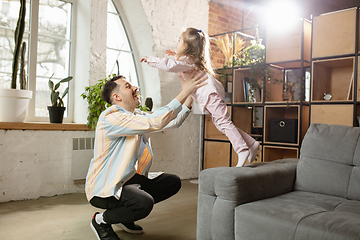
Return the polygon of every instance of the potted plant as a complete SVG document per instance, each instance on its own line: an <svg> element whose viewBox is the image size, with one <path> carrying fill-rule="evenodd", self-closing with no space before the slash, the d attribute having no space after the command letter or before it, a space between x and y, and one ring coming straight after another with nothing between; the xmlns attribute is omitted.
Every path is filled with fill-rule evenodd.
<svg viewBox="0 0 360 240"><path fill-rule="evenodd" d="M52 78L54 74L49 78L49 80L48 85L51 91L50 99L52 104L52 106L48 106L49 115L50 121L50 123L62 123L63 121L63 117L65 109L63 99L69 91L69 87L66 88L61 96L60 95L60 91L57 91L61 84L62 83L69 82L74 77L70 76L60 80L55 86L54 83L51 79Z"/></svg>
<svg viewBox="0 0 360 240"><path fill-rule="evenodd" d="M22 42L25 26L26 4L26 0L20 0L20 5L19 16L16 27L14 37L15 43L14 48L12 68L11 89L0 89L0 122L23 122L27 115L29 102L32 96L32 91L26 90L27 88L25 69L25 58L26 46L25 42ZM19 67L19 57L20 59L20 89L17 89L17 78Z"/></svg>
<svg viewBox="0 0 360 240"><path fill-rule="evenodd" d="M90 128L95 129L97 124L98 119L102 111L103 111L109 106L101 97L102 88L107 81L113 77L114 76L110 75L106 78L99 80L97 84L90 86L85 88L85 92L81 94L82 99L87 99L88 105L88 111L87 124Z"/></svg>

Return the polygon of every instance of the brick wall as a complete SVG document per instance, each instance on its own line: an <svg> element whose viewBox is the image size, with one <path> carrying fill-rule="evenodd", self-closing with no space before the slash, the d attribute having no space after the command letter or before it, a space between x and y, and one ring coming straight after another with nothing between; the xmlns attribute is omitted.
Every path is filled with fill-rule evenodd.
<svg viewBox="0 0 360 240"><path fill-rule="evenodd" d="M208 33L210 36L242 29L250 28L256 26L257 20L254 13L253 8L245 7L243 0L209 0L209 14ZM211 41L211 48L212 58L213 64L215 68L223 68L225 61L224 56L220 49L216 45L214 41ZM254 31L247 31L248 34L254 35ZM232 34L229 34L229 38L231 39Z"/></svg>
<svg viewBox="0 0 360 240"><path fill-rule="evenodd" d="M238 1L232 0L209 0L209 25L208 34L211 35L217 34L225 32L237 30L243 28L242 22L243 14L243 5L242 0L236 0Z"/></svg>

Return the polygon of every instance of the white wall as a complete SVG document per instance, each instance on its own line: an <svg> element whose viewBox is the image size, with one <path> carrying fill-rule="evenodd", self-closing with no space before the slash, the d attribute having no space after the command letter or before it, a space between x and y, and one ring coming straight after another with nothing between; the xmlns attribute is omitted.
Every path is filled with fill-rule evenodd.
<svg viewBox="0 0 360 240"><path fill-rule="evenodd" d="M71 181L71 164L72 138L81 137L92 137L95 133L80 131L36 131L0 130L0 203L12 200L31 199L39 197L76 192L84 192L84 183ZM115 3L122 8L121 13L127 26L130 26L129 35L133 42L137 60L146 55L164 56L164 50L175 48L182 28L195 27L207 31L208 19L208 0L193 1L189 0L176 1L162 0L116 0ZM106 23L106 10L107 0L92 0L92 5L86 0L79 0L77 6L77 32L76 47L77 54L74 78L77 82L75 88L75 122L80 123L86 123L86 102L78 97L89 83L94 84L99 79L103 78L105 74L106 48L106 31L103 27ZM151 135L155 160L151 171L164 171L178 175L183 179L197 178L199 170L200 138L200 116L191 114L180 129L174 129ZM155 109L169 102L177 95L181 88L179 80L176 74L160 72L142 63L139 68L143 97L153 97Z"/></svg>
<svg viewBox="0 0 360 240"><path fill-rule="evenodd" d="M0 202L4 202L12 200L31 199L37 198L41 196L49 196L84 191L84 185L83 181L75 182L71 180L71 162L73 138L89 138L94 137L94 133L90 131L44 131L0 130Z"/></svg>
<svg viewBox="0 0 360 240"><path fill-rule="evenodd" d="M188 0L177 1L159 0L140 0L151 28L152 36L154 43L153 50L157 57L164 57L166 49L175 49L178 40L183 28L194 27L201 29L207 32L208 28L208 13L209 11L208 0L200 0L196 1ZM199 170L200 138L200 116L191 114L179 129L172 129L162 133L156 133L151 135L153 148L155 159L152 170L160 170L177 174L182 178L188 179L197 177ZM160 80L161 105L167 104L170 101L177 95L181 88L180 81L175 73L158 72ZM152 80L145 76L145 81L150 81Z"/></svg>

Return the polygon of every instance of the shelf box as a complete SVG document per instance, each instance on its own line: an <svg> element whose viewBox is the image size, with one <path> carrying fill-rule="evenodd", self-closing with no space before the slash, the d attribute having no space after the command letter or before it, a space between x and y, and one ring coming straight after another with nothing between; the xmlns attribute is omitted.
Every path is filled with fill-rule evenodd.
<svg viewBox="0 0 360 240"><path fill-rule="evenodd" d="M220 140L228 140L227 136L218 130L212 121L212 120L209 114L208 114L204 116L205 118L205 136L204 134L205 139ZM227 106L229 115L231 112L231 107L229 106Z"/></svg>
<svg viewBox="0 0 360 240"><path fill-rule="evenodd" d="M218 167L229 167L230 151L230 143L225 142L221 142L205 141L204 144L204 169Z"/></svg>
<svg viewBox="0 0 360 240"><path fill-rule="evenodd" d="M257 163L261 162L262 156L262 147L261 144L257 153L257 157L255 159L252 163ZM238 160L238 156L232 148L232 159L231 166L234 167L237 165ZM247 161L246 160L245 165L251 164Z"/></svg>
<svg viewBox="0 0 360 240"><path fill-rule="evenodd" d="M222 84L224 88L225 92L225 100L224 98L225 103L229 104L231 103L232 95L232 70L227 68L225 69L218 69L216 70L217 78Z"/></svg>
<svg viewBox="0 0 360 240"><path fill-rule="evenodd" d="M266 62L272 64L285 68L297 68L301 67L302 55L303 53L303 60L309 63L311 59L310 60L311 44L311 24L309 21L302 19L294 21L292 26L286 29L281 29L277 26L273 26L269 25L266 29ZM304 47L301 45L304 44Z"/></svg>
<svg viewBox="0 0 360 240"><path fill-rule="evenodd" d="M298 154L299 152L298 148L285 147L275 146L263 146L264 150L263 155L264 153L263 161L265 162L269 162L280 159L293 158L298 158Z"/></svg>
<svg viewBox="0 0 360 240"><path fill-rule="evenodd" d="M283 86L284 74L282 69L274 67L268 67L269 79L265 80L266 87L265 102L283 102L283 96L282 98L283 92Z"/></svg>
<svg viewBox="0 0 360 240"><path fill-rule="evenodd" d="M253 110L253 118L252 127L255 128L263 128L263 106L254 106L252 112Z"/></svg>
<svg viewBox="0 0 360 240"><path fill-rule="evenodd" d="M321 15L313 18L313 33L312 54L312 58L326 57L331 56L335 56L347 54L354 54L355 52L356 16L357 8L349 8L351 9L342 10Z"/></svg>
<svg viewBox="0 0 360 240"><path fill-rule="evenodd" d="M243 106L234 106L233 113L234 115L233 120L233 124L245 132L249 134L251 133L252 117L252 108L250 108ZM205 115L205 139L218 140L228 140L227 136L219 131L215 126L211 119L210 115ZM231 117L231 107L228 106L228 112Z"/></svg>
<svg viewBox="0 0 360 240"><path fill-rule="evenodd" d="M360 126L360 105L357 105L356 108L356 125L354 126Z"/></svg>
<svg viewBox="0 0 360 240"><path fill-rule="evenodd" d="M355 62L353 56L348 58L341 58L326 60L313 61L312 70L312 101L324 101L324 94L330 93L332 97L330 101L353 101L354 78L353 74L354 72Z"/></svg>
<svg viewBox="0 0 360 240"><path fill-rule="evenodd" d="M258 88L253 90L255 91L252 94L249 89L249 83L247 88L246 83L251 78L251 74L248 68L244 68L242 69L237 69L234 71L233 102L234 103L252 103L250 104L257 103L262 103L263 99L263 94L262 79L257 77L256 81Z"/></svg>
<svg viewBox="0 0 360 240"><path fill-rule="evenodd" d="M357 72L358 70L357 75L357 101L360 101L360 57L358 57L358 67Z"/></svg>
<svg viewBox="0 0 360 240"><path fill-rule="evenodd" d="M296 146L299 142L299 136L300 124L299 126L300 106L298 105L291 106L281 105L275 105L271 106L265 106L264 115L265 113L264 122L264 142L266 143L279 144L292 146ZM291 143L271 142L270 139L270 120L272 119L296 119L298 120L297 133L297 139L296 143Z"/></svg>
<svg viewBox="0 0 360 240"><path fill-rule="evenodd" d="M301 139L300 143L301 142L302 142L305 135L309 127L310 115L310 109L309 105L304 105L302 106L301 121Z"/></svg>
<svg viewBox="0 0 360 240"><path fill-rule="evenodd" d="M311 105L311 123L323 123L331 125L332 124L342 125L353 126L353 118L354 120L353 111L353 104L324 104L314 105L315 104Z"/></svg>
<svg viewBox="0 0 360 240"><path fill-rule="evenodd" d="M252 108L249 108L245 106L233 106L233 122L236 127L249 134L251 133L251 127L253 122L252 119Z"/></svg>

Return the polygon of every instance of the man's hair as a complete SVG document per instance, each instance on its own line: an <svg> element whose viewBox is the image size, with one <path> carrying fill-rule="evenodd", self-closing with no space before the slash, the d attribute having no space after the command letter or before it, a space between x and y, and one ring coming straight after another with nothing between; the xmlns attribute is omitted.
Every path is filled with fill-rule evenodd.
<svg viewBox="0 0 360 240"><path fill-rule="evenodd" d="M110 104L112 104L113 99L112 98L112 93L117 86L116 80L123 78L125 79L125 77L121 75L116 75L118 76L115 76L105 83L102 90L101 96L103 100Z"/></svg>

